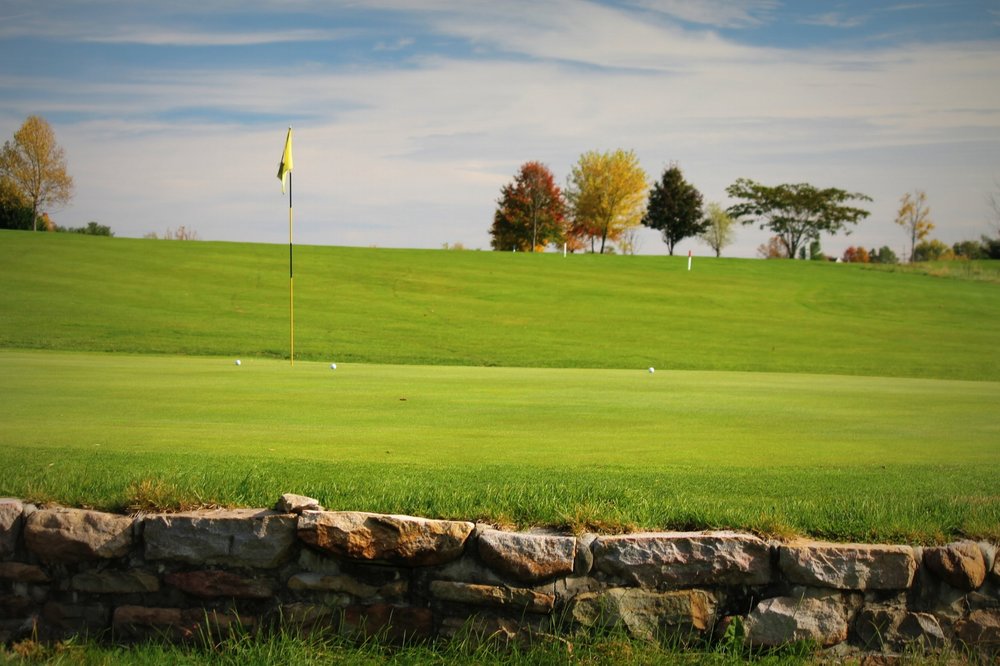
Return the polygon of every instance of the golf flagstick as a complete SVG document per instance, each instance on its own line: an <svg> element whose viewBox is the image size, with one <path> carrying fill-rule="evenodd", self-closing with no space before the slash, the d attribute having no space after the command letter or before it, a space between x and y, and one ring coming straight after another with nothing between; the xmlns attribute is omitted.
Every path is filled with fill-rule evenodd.
<svg viewBox="0 0 1000 666"><path fill-rule="evenodd" d="M294 290L293 267L293 213L292 190L292 171L293 167L292 150L292 128L289 127L282 157L277 176L282 182L282 192L285 193L285 181L287 176L289 203L289 268L290 320L290 364L294 367Z"/></svg>

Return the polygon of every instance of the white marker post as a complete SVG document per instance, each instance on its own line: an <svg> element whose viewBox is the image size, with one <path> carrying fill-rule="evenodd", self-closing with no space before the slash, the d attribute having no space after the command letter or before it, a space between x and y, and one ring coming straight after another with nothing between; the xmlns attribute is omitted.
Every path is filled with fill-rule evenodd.
<svg viewBox="0 0 1000 666"><path fill-rule="evenodd" d="M688 263L687 270L689 271L691 270L692 262L692 252L693 251L689 250L688 255Z"/></svg>
<svg viewBox="0 0 1000 666"><path fill-rule="evenodd" d="M563 251L563 257L566 258L567 254L567 244L568 243L564 242Z"/></svg>

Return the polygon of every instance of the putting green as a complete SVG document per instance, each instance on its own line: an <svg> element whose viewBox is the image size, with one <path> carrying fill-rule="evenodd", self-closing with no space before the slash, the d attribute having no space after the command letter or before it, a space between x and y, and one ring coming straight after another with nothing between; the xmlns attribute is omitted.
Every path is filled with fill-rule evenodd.
<svg viewBox="0 0 1000 666"><path fill-rule="evenodd" d="M855 538L905 538L924 541L958 535L1000 535L1000 501L994 480L1000 465L999 383L824 375L674 371L437 367L341 363L295 362L244 358L238 368L232 359L0 350L1 443L8 459L0 474L0 493L103 506L125 505L144 481L177 501L269 505L282 491L314 494L329 506L532 523L739 527Z"/></svg>

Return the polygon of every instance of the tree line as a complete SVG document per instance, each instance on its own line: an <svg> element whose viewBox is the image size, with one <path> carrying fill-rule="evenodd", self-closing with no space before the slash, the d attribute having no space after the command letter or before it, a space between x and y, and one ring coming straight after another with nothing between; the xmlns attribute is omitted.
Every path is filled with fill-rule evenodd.
<svg viewBox="0 0 1000 666"><path fill-rule="evenodd" d="M539 251L548 246L565 247L569 252L586 251L605 253L613 242L626 252L634 252L634 232L641 226L659 231L670 255L682 239L696 237L711 247L717 256L732 242L736 224L755 225L773 235L757 252L764 258L828 259L819 248L820 235L847 232L871 214L862 205L873 200L865 194L832 187L822 188L806 183L767 185L742 177L726 188L726 194L736 202L726 208L715 202L704 204L702 194L685 179L679 165L671 163L651 186L633 151L620 150L584 153L571 170L563 191L546 165L536 161L524 163L512 181L502 188L490 232L492 249L503 251ZM964 241L949 248L939 241L926 239L934 225L930 221L925 192L918 190L903 196L895 222L906 230L910 243L910 261L922 261L953 257L1000 258L1000 193L991 195L990 203L996 220L996 238L983 235L981 241ZM851 246L840 260L897 263L896 254L887 246L871 251Z"/></svg>
<svg viewBox="0 0 1000 666"><path fill-rule="evenodd" d="M641 225L659 231L670 255L681 240L697 236L720 256L722 249L733 241L735 223L754 224L771 231L787 257L795 257L804 243L818 239L821 233L834 234L867 217L870 212L851 204L872 200L868 196L835 188L818 188L806 183L768 186L742 177L727 188L726 193L738 202L726 209L717 203L704 204L702 193L685 179L679 165L671 164L651 186L633 151L618 150L605 152L591 151L583 154L571 170L565 191L559 188L550 170L537 160L523 164L512 182L503 187L490 232L494 250L537 251L549 245L564 246L572 252L588 249L592 252L605 253L611 241L628 248L631 232Z"/></svg>

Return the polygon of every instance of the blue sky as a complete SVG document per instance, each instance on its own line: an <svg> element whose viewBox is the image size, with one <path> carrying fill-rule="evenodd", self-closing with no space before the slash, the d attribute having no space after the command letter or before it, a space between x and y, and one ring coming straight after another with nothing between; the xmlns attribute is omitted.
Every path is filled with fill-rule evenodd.
<svg viewBox="0 0 1000 666"><path fill-rule="evenodd" d="M580 154L589 150L634 149L652 180L674 161L707 200L727 203L725 187L741 176L771 184L803 181L872 195L871 216L849 237L824 238L824 250L838 254L849 244L905 248L905 233L892 223L901 195L915 189L926 189L938 238L949 243L978 236L988 229L987 194L1000 189L1000 1L880 1L672 0L509 2L376 0L372 2L240 1L141 3L126 1L0 0L0 133L7 140L30 113L51 121L77 184L73 202L52 214L58 223L75 227L95 219L125 237L184 225L210 240L287 243L287 204L275 175L287 125L295 126L295 243L396 247L439 247L444 243L489 248L488 230L500 190L526 160L544 161L562 183ZM742 226L728 256L753 256L766 233ZM664 253L665 246L654 231L640 237L640 253ZM688 239L677 250L708 253L708 247Z"/></svg>

